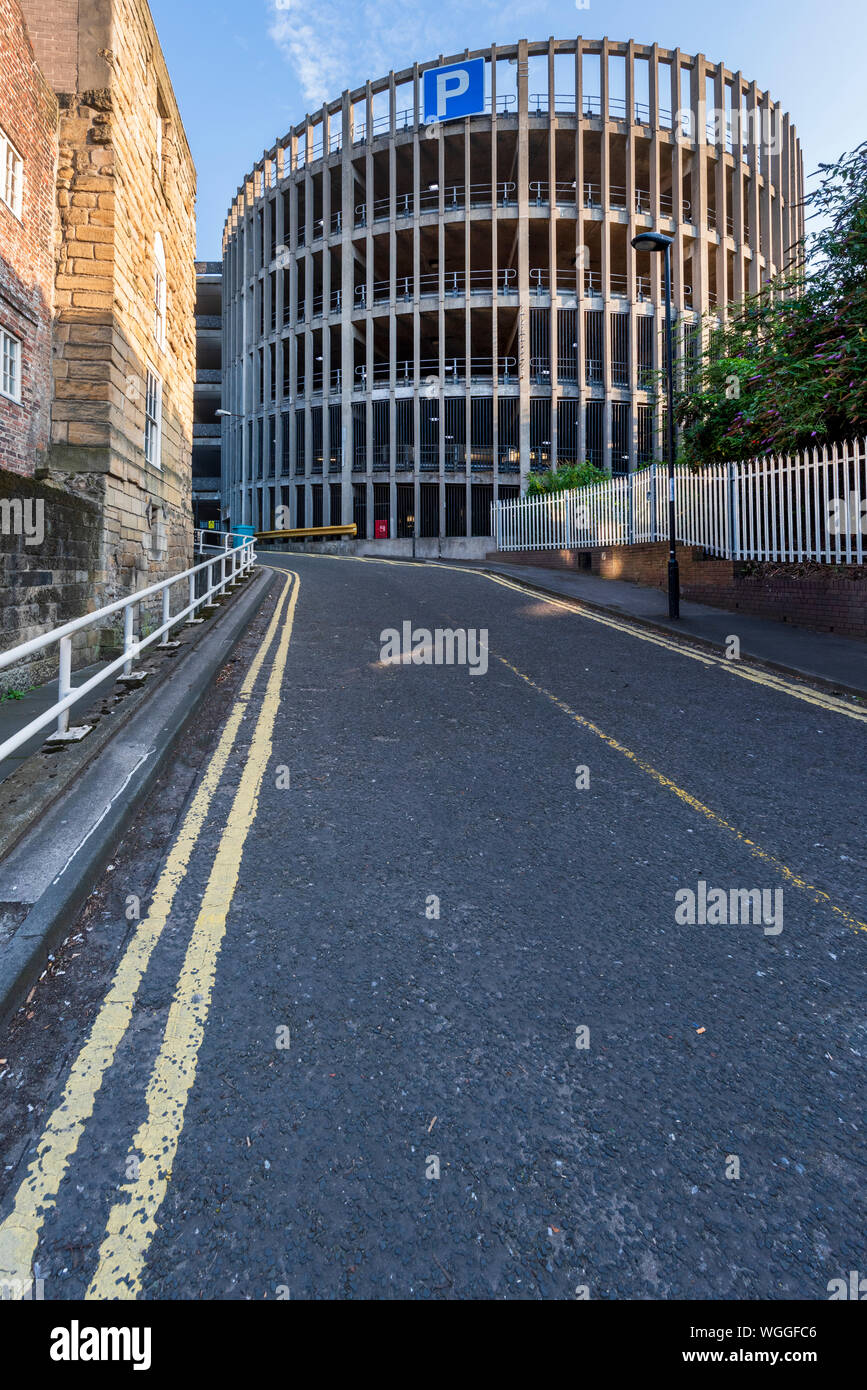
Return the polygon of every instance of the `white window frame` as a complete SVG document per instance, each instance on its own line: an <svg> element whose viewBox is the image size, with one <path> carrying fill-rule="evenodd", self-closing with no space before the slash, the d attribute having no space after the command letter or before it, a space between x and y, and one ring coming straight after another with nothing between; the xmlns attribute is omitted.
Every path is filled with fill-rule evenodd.
<svg viewBox="0 0 867 1390"><path fill-rule="evenodd" d="M24 161L14 144L0 126L0 198L18 219L22 221L24 172Z"/></svg>
<svg viewBox="0 0 867 1390"><path fill-rule="evenodd" d="M163 381L160 375L149 362L146 367L144 450L146 462L156 469L162 469L161 451L162 447L162 415Z"/></svg>
<svg viewBox="0 0 867 1390"><path fill-rule="evenodd" d="M4 328L0 327L0 396L17 403L21 403L22 349L21 339Z"/></svg>
<svg viewBox="0 0 867 1390"><path fill-rule="evenodd" d="M167 337L167 279L164 246L161 234L157 231L154 242L153 308L154 316L154 338L161 350L165 349Z"/></svg>

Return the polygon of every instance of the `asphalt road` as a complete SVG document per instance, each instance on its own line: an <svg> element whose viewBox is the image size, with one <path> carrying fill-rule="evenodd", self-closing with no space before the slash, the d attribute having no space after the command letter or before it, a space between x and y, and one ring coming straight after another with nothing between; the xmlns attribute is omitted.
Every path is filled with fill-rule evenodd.
<svg viewBox="0 0 867 1390"><path fill-rule="evenodd" d="M91 1297L181 1298L828 1299L828 1282L863 1267L863 963L867 942L863 821L864 711L801 685L696 653L464 570L322 557L269 558L301 578L275 589L176 765L139 817L25 1018L1 1042L0 1279L32 1265L48 1299ZM382 662L382 632L403 626L487 630L487 667ZM768 890L762 922L688 922L677 903L710 889ZM258 651L262 666L248 695L241 686Z"/></svg>

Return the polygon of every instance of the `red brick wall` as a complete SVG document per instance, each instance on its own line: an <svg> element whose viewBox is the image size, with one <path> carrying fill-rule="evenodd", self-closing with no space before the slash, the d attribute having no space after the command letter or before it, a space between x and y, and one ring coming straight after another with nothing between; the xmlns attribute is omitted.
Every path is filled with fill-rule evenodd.
<svg viewBox="0 0 867 1390"><path fill-rule="evenodd" d="M867 640L867 566L752 564L703 558L702 552L688 547L677 547L683 598L733 611ZM563 569L587 570L603 578L620 579L662 589L667 587L668 544L657 543L590 551L498 552L498 561Z"/></svg>
<svg viewBox="0 0 867 1390"><path fill-rule="evenodd" d="M21 0L27 30L44 76L56 92L75 92L78 87L78 48L79 14L82 0Z"/></svg>
<svg viewBox="0 0 867 1390"><path fill-rule="evenodd" d="M0 199L0 324L21 340L22 401L16 404L0 394L0 468L32 476L47 452L50 431L52 290L54 278L54 240L57 101L36 63L17 0L0 0L0 124L24 160L23 207L20 221Z"/></svg>

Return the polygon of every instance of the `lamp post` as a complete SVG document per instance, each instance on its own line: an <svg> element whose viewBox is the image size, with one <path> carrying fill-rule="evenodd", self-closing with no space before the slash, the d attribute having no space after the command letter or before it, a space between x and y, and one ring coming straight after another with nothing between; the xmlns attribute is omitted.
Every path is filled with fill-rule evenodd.
<svg viewBox="0 0 867 1390"><path fill-rule="evenodd" d="M233 410L225 410L221 408L220 410L215 410L214 413L218 420L233 420ZM226 517L222 516L222 498L220 504L220 521L228 521L231 516L231 509L226 509ZM242 484L242 500L240 500L240 506L242 506L242 517L243 515L243 492L245 492ZM232 535L231 530L228 535ZM222 487L222 479L221 481L221 489Z"/></svg>
<svg viewBox="0 0 867 1390"><path fill-rule="evenodd" d="M679 619L680 593L679 568L676 554L675 505L674 391L674 348L671 305L671 249L674 239L659 232L645 231L632 238L633 249L664 254L664 275L665 297L667 393L668 403L667 424L669 544L668 582L669 614L670 619Z"/></svg>

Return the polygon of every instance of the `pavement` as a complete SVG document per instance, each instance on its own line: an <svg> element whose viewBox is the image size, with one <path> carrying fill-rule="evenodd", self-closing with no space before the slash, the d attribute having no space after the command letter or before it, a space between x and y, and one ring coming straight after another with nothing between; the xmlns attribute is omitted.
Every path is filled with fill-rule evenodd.
<svg viewBox="0 0 867 1390"><path fill-rule="evenodd" d="M179 651L161 654L156 646L138 666L151 672L149 681L131 694L113 695L110 683L84 709L93 710L95 729L86 739L54 753L39 752L45 733L32 740L30 759L11 758L0 813L0 837L5 848L0 863L0 1020L8 1016L52 959L51 952L86 897L94 877L102 870L116 841L130 821L139 798L146 796L162 767L273 581L271 575L259 574L228 600L208 625L182 631ZM15 704L14 717L25 722L54 701L50 686Z"/></svg>
<svg viewBox="0 0 867 1390"><path fill-rule="evenodd" d="M279 581L104 868L50 967L0 1042L0 1278L34 1272L47 1299L667 1299L828 1300L829 1282L863 1266L860 1130L865 1034L860 980L867 937L861 748L867 720L859 703L626 623L611 624L473 570L333 557L269 557ZM389 629L424 629L485 631L474 666L384 661ZM738 920L721 924L702 906L713 888ZM761 917L748 917L740 893L763 892Z"/></svg>
<svg viewBox="0 0 867 1390"><path fill-rule="evenodd" d="M627 581L606 579L589 573L568 571L542 565L510 564L487 561L482 568L489 572L502 574L553 594L724 650L732 634L738 636L742 654L785 671L823 681L836 688L867 695L867 643L830 633L825 633L681 599L679 620L669 619L667 592Z"/></svg>
<svg viewBox="0 0 867 1390"><path fill-rule="evenodd" d="M0 698L0 745L56 703L58 698L57 678L21 693L19 698L6 697ZM14 753L0 761L0 782L8 777L39 749L55 730L52 726L34 735ZM102 704L105 697L105 687L96 687L91 698L82 700L73 712L78 723L86 723L88 715ZM108 665L108 661L91 664L76 671L72 679L73 685L81 685Z"/></svg>

